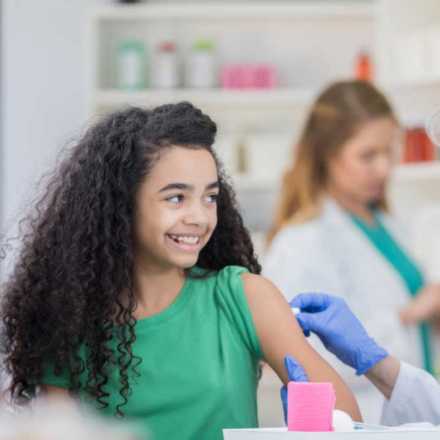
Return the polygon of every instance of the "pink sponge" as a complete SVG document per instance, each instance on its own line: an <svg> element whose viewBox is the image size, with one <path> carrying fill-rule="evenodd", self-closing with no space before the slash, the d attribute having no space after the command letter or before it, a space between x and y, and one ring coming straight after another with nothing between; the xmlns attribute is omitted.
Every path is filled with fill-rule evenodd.
<svg viewBox="0 0 440 440"><path fill-rule="evenodd" d="M306 431L310 432L329 431L333 431L332 422L332 416L336 399L333 385L329 383L295 382L288 382L288 431Z"/></svg>

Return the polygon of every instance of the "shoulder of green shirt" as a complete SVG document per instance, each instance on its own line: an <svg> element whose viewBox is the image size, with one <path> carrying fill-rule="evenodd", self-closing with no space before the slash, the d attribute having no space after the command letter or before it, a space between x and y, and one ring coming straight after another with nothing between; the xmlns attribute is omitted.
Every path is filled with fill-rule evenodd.
<svg viewBox="0 0 440 440"><path fill-rule="evenodd" d="M249 273L248 269L244 267L231 265L223 268L217 273L217 294L221 296L227 305L227 311L237 326L239 331L249 348L257 358L262 358L262 352L253 318L244 288L243 274Z"/></svg>

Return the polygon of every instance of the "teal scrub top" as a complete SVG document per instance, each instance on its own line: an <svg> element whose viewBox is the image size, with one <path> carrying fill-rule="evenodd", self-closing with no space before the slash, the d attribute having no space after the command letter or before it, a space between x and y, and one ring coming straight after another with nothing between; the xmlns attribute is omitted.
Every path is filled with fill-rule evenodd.
<svg viewBox="0 0 440 440"><path fill-rule="evenodd" d="M379 252L398 273L404 282L410 295L414 297L425 284L423 276L420 270L412 259L406 254L402 248L384 226L380 219L380 214L373 212L374 218L374 224L368 224L358 217L351 214L350 216L355 225L361 230ZM434 370L431 351L430 333L430 329L427 323L420 323L419 329L422 345L424 364L424 368L432 374Z"/></svg>

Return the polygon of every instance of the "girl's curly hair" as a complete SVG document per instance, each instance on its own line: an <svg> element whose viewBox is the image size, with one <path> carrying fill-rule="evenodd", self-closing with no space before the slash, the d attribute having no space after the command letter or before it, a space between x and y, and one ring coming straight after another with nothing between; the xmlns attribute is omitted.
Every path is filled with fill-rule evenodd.
<svg viewBox="0 0 440 440"><path fill-rule="evenodd" d="M13 271L4 286L2 310L7 368L12 377L11 394L17 400L26 402L33 397L48 365L52 365L55 373L69 372L71 393L76 394L83 388L103 407L108 406L108 394L105 390L111 366L119 368L120 400L115 412L120 415L130 393L129 374L141 360L132 355L132 345L136 338L134 328L136 320L133 316L136 305L132 276L134 263L133 243L135 196L140 185L158 159L160 152L175 145L193 149L203 148L212 154L217 164L220 189L218 200L218 224L211 238L200 254L197 265L210 271L217 271L228 265L242 265L255 274L261 271L249 236L237 207L235 195L212 148L217 130L216 123L188 102L161 106L151 110L133 107L112 113L90 128L79 142L71 149L59 168L52 176L44 193L25 222L26 229L21 239L21 250ZM81 357L78 352L81 346L87 347L87 355ZM81 383L80 376L86 370L87 383ZM112 349L111 338L116 338L116 349ZM115 333L116 328L125 330Z"/></svg>

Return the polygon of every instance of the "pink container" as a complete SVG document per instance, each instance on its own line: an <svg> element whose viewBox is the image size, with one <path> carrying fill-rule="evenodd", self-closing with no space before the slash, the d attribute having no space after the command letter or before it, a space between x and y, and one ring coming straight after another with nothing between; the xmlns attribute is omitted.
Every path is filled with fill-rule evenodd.
<svg viewBox="0 0 440 440"><path fill-rule="evenodd" d="M323 432L333 431L332 423L332 419L336 398L334 389L332 383L294 382L288 382L288 431Z"/></svg>
<svg viewBox="0 0 440 440"><path fill-rule="evenodd" d="M276 72L275 68L271 65L265 64L261 64L254 67L254 88L276 88Z"/></svg>
<svg viewBox="0 0 440 440"><path fill-rule="evenodd" d="M276 87L276 70L274 66L267 64L231 64L223 66L220 77L221 77L221 84L223 88L230 89L263 89Z"/></svg>
<svg viewBox="0 0 440 440"><path fill-rule="evenodd" d="M232 65L228 65L221 68L220 81L222 87L228 89L232 89L241 88L240 83L240 76L238 73L237 67Z"/></svg>
<svg viewBox="0 0 440 440"><path fill-rule="evenodd" d="M251 65L244 64L239 66L239 70L240 82L241 86L246 89L250 88L254 88L254 80L255 72L254 67L255 66Z"/></svg>

